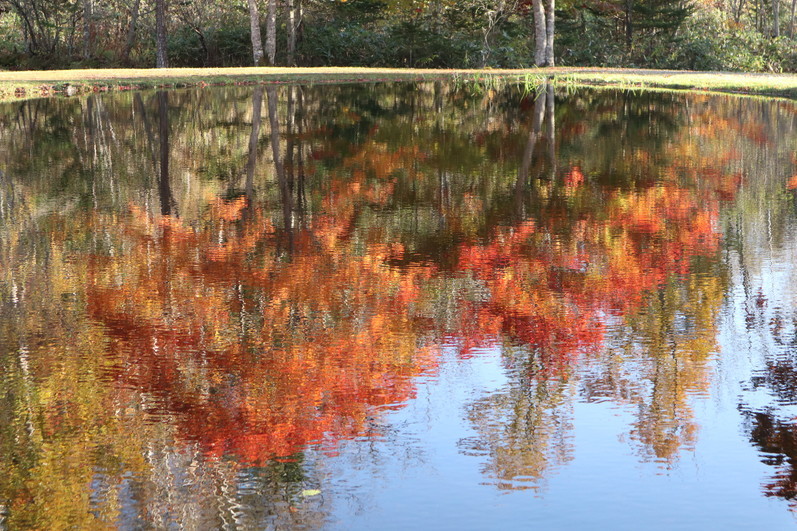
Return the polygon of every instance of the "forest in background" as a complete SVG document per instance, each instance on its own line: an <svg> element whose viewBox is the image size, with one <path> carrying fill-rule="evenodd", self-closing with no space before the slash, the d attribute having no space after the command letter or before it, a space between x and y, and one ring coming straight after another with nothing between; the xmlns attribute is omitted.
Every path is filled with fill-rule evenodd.
<svg viewBox="0 0 797 531"><path fill-rule="evenodd" d="M781 72L797 72L797 41L795 37L795 0L505 0L198 0L0 0L0 68L15 70L34 69L174 66L205 67L260 65L410 67L443 68L559 66L615 66L676 69Z"/></svg>

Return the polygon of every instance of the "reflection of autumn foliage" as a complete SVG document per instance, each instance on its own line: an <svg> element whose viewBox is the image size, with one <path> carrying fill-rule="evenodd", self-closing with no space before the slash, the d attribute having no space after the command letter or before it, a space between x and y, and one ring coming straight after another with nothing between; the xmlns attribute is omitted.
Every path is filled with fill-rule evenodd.
<svg viewBox="0 0 797 531"><path fill-rule="evenodd" d="M412 378L434 366L433 350L420 344L407 311L425 271L401 274L384 266L385 258L396 249L371 244L360 256L335 243L335 226L299 235L294 256L282 263L268 242L277 236L258 211L254 220L236 227L236 210L242 210L240 201L214 203L202 231L191 230L174 217L153 221L134 209L131 221L116 234L127 251L121 257L93 257L89 271L89 312L106 325L115 352L124 353L117 379L149 395L152 410L176 413L187 438L201 441L212 454L234 453L251 462L295 453L305 443L358 435L367 428L370 408L405 402L413 393Z"/></svg>
<svg viewBox="0 0 797 531"><path fill-rule="evenodd" d="M329 86L306 91L305 108L281 124L285 182L265 159L262 136L248 118L252 92L238 87L211 104L192 92L170 95L171 176L168 202L152 180L154 148L152 102L147 123L130 123L130 106L91 106L62 115L42 113L30 130L7 135L2 147L14 205L32 208L25 221L56 205L64 211L30 225L5 220L0 236L2 310L24 319L0 322L7 404L14 417L0 433L4 454L0 485L17 527L90 527L95 493L148 489L155 483L171 487L142 494L138 505L151 514L193 513L168 493L186 492L212 507L242 471L284 466L298 474L314 472L299 452L310 442L331 453L338 439L373 435L379 410L400 407L413 395L416 377L435 369L437 345L458 345L462 357L479 355L481 347L500 348L509 384L468 404L465 417L476 433L460 442L462 451L484 457L483 473L502 488L528 487L571 458L572 400L613 400L634 412L628 435L644 456L668 464L697 439L689 397L708 390L706 363L715 348L716 316L727 282L717 261L720 202L734 200L742 175L757 176L756 149L772 145L773 130L739 102L697 97L688 124L679 122L683 101L669 96L581 92L556 108L556 141L547 124L530 139L530 115L518 112L539 100L493 93L489 108L456 94L434 109L429 85L398 92ZM268 504L281 503L289 522L306 479L286 475L276 470ZM83 123L81 132L22 145L24 139ZM120 520L113 494L104 497L102 523ZM52 499L62 503L63 526L50 522ZM158 195L175 217L155 215ZM323 102L350 102L349 112ZM545 147L559 155L552 165Z"/></svg>
<svg viewBox="0 0 797 531"><path fill-rule="evenodd" d="M668 185L629 192L607 191L608 216L601 218L586 216L564 231L552 219L546 227L529 222L497 233L490 243L465 246L461 255L461 267L481 279L491 297L471 304L473 329L466 331L472 342L504 334L531 348L525 367L538 382L526 385L538 390L532 400L525 393L513 389L475 406L474 423L481 433L481 444L468 444L492 455L489 473L501 486L523 488L517 481L539 480L548 467L568 460L569 444L557 428L567 421L557 394L537 392L552 388L551 376L566 382L576 365L596 356L602 365L604 343L626 345L629 364L615 367L609 350L604 385L627 388L610 390L618 401L637 403L639 413L631 436L643 444L643 452L666 463L675 459L680 449L694 445L697 426L692 420L689 395L707 391L706 364L714 346L714 321L722 293L722 281L717 277L702 278L691 271L695 258L715 256L720 246L716 224L720 205L714 193ZM632 337L622 341L617 326L607 329L622 316L630 323ZM559 441L558 451L542 442L550 437ZM492 416L504 421L484 421ZM645 382L652 384L648 393Z"/></svg>
<svg viewBox="0 0 797 531"><path fill-rule="evenodd" d="M501 232L487 245L467 245L462 248L460 266L463 270L472 272L489 289L489 300L471 302L462 322L464 340L471 344L495 338L504 333L517 340L540 350L553 365L560 366L574 360L570 357L582 348L591 349L600 345L602 338L602 327L596 313L596 305L590 305L586 299L589 287L584 285L582 277L588 260L586 255L562 249L551 252L534 247L546 236L538 231L533 223L528 222L510 230Z"/></svg>
<svg viewBox="0 0 797 531"><path fill-rule="evenodd" d="M337 439L366 433L371 407L402 403L413 394L413 378L435 366L434 348L422 340L435 325L413 313L436 274L434 266L387 267L405 253L401 244L380 242L381 232L369 232L364 241L352 226L362 204L383 204L391 197L391 172L383 172L372 185L365 177L329 182L329 213L316 216L311 229L296 232L292 255L278 252L279 233L261 208L251 208L246 198L211 201L199 231L170 216L154 220L134 207L128 223L118 224L115 235L124 254L92 257L89 269L89 312L107 327L113 351L125 354L116 376L122 384L146 393L152 412L173 412L186 439L199 441L211 455L235 454L250 462L293 454L308 442L324 442L329 449ZM597 352L603 345L607 315L634 314L648 293L661 288L672 275L686 275L694 256L715 254L718 243L715 224L719 202L673 185L628 192L608 191L608 217L584 216L564 233L555 217L548 226L529 221L496 231L488 241L462 243L458 250L458 271L481 285L486 296L460 299L451 335L463 344L463 352L506 336L531 348L536 357L534 373L547 378L568 373L580 354ZM659 438L640 435L641 439L656 446ZM684 422L682 410L672 422Z"/></svg>
<svg viewBox="0 0 797 531"><path fill-rule="evenodd" d="M566 361L569 355L582 349L591 350L600 346L603 336L603 315L633 312L640 307L645 294L662 287L669 277L688 274L693 257L714 255L719 247L717 224L719 201L698 192L670 185L651 188L637 192L608 192L608 218L586 217L574 223L566 233L556 226L561 220L552 219L548 228L528 221L518 226L497 231L489 243L464 245L461 250L460 268L471 272L485 283L491 294L490 300L475 304L472 309L477 319L471 338L482 334L492 338L502 331L525 343L543 350L560 362Z"/></svg>
<svg viewBox="0 0 797 531"><path fill-rule="evenodd" d="M344 160L316 200L322 207L307 227L294 232L292 252L279 251L284 234L263 209L244 197L211 201L203 218L191 226L176 217L151 218L134 206L128 222L117 225L115 235L123 254L93 257L89 269L89 310L107 328L115 350L128 357L116 375L121 383L147 393L152 410L176 413L185 438L199 441L213 455L233 453L255 463L274 456L289 456L310 441L325 441L330 448L338 438L356 436L367 431L370 407L402 403L413 394L413 378L435 366L430 332L441 327L417 313L428 297L431 280L446 277L427 261L405 260L405 248L387 228L357 226L364 208L380 209L396 199L398 172L423 156L416 150L389 151L379 143L367 143L367 148ZM595 354L604 344L608 316L632 315L645 306L648 294L662 290L670 278L688 276L695 256L713 256L718 249L717 222L721 196L732 193L739 180L717 172L703 172L698 186L667 178L637 190L589 186L581 168L567 168L561 194L571 202L570 212L495 228L485 241L467 237L455 248L454 276L466 276L481 287L482 296L460 298L445 333L461 343L463 353L506 337L531 349L539 377L568 374L581 354ZM638 431L640 440L657 447L663 437L643 434L657 422L658 398ZM471 223L443 204L452 232ZM687 433L683 407L672 421ZM657 456L672 456L680 443L673 441L674 449L656 449ZM597 195L603 212L588 207ZM552 205L558 191L546 192Z"/></svg>
<svg viewBox="0 0 797 531"><path fill-rule="evenodd" d="M560 374L555 378L540 378L529 375L536 360L520 348L512 348L506 353L509 363L518 366L515 370L518 384L500 392L489 395L473 403L468 411L468 418L480 435L460 441L460 450L473 455L486 455L491 457L483 467L484 474L496 483L498 488L507 490L537 488L549 470L569 462L572 458L572 384Z"/></svg>

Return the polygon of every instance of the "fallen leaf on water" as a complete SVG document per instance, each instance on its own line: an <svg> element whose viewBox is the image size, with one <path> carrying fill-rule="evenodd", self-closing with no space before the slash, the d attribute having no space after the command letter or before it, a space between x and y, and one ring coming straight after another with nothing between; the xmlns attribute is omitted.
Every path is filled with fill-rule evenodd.
<svg viewBox="0 0 797 531"><path fill-rule="evenodd" d="M321 491L317 489L307 489L302 491L302 496L306 497L310 497L315 496L321 494Z"/></svg>

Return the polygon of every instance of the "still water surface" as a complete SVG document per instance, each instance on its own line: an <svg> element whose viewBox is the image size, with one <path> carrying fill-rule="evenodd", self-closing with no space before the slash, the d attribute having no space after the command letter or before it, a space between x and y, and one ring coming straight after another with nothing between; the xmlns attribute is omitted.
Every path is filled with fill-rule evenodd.
<svg viewBox="0 0 797 531"><path fill-rule="evenodd" d="M0 528L483 529L526 528L794 528L797 492L797 104L731 97L581 90L566 92L429 83L225 88L31 101L0 106Z"/></svg>

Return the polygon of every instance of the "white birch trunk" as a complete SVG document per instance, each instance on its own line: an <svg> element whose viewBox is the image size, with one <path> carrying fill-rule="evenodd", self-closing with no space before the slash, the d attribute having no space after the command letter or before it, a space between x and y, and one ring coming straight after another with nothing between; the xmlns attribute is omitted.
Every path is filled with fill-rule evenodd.
<svg viewBox="0 0 797 531"><path fill-rule="evenodd" d="M259 12L257 4L257 0L248 0L250 20L250 29L253 54L254 66L263 66L264 62L264 55L260 27Z"/></svg>
<svg viewBox="0 0 797 531"><path fill-rule="evenodd" d="M546 55L547 36L546 31L546 20L544 7L542 1L544 0L533 0L533 5L532 3L535 28L535 66L544 66Z"/></svg>
<svg viewBox="0 0 797 531"><path fill-rule="evenodd" d="M271 66L275 66L276 44L276 0L267 0L266 40L266 51L269 63Z"/></svg>
<svg viewBox="0 0 797 531"><path fill-rule="evenodd" d="M548 0L546 12L546 48L545 65L549 67L555 66L554 50L555 30L555 0Z"/></svg>

